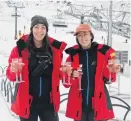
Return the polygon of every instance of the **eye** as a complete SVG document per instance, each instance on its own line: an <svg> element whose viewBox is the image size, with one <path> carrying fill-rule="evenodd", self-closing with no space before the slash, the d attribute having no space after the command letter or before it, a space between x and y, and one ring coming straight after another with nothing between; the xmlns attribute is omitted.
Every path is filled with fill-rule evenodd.
<svg viewBox="0 0 131 121"><path fill-rule="evenodd" d="M40 28L38 26L34 26L34 28Z"/></svg>
<svg viewBox="0 0 131 121"><path fill-rule="evenodd" d="M42 29L46 29L46 27L44 26L42 26Z"/></svg>
<svg viewBox="0 0 131 121"><path fill-rule="evenodd" d="M77 38L79 38L83 35L78 34L80 35L77 35Z"/></svg>

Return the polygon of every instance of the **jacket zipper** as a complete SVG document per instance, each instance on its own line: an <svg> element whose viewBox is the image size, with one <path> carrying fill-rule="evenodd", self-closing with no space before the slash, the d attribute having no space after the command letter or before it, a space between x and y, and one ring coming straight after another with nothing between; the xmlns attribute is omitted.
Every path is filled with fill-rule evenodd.
<svg viewBox="0 0 131 121"><path fill-rule="evenodd" d="M42 93L42 78L40 76L40 88L39 93L39 97L41 97Z"/></svg>
<svg viewBox="0 0 131 121"><path fill-rule="evenodd" d="M89 96L89 69L88 56L88 52L86 52L87 65L87 79L88 83L87 88L87 104L88 106L88 102L89 98L88 100Z"/></svg>

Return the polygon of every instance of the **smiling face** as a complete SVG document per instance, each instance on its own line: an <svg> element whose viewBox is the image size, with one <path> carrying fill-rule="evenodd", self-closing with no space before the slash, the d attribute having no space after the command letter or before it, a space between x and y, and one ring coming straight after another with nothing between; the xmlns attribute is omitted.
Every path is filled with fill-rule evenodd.
<svg viewBox="0 0 131 121"><path fill-rule="evenodd" d="M42 24L38 24L36 25L32 28L32 29L34 40L34 41L41 42L42 42L47 32L46 27L46 26Z"/></svg>
<svg viewBox="0 0 131 121"><path fill-rule="evenodd" d="M80 32L76 35L76 36L78 40L79 43L83 49L87 49L91 47L91 41L92 37L90 32L82 31Z"/></svg>

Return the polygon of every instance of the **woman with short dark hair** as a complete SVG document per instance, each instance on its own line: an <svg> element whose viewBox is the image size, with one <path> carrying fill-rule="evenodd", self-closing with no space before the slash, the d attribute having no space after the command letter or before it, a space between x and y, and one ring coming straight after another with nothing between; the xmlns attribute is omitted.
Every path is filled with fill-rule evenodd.
<svg viewBox="0 0 131 121"><path fill-rule="evenodd" d="M112 48L106 45L97 43L98 42L93 42L94 36L92 32L91 27L87 24L80 24L76 29L74 36L75 35L76 36L76 40L78 44L65 50L68 55L69 53L69 58L68 56L67 61L71 62L72 70L72 72L70 80L71 86L68 82L68 78L66 76L66 80L65 87L71 87L69 93L67 106L66 115L69 119L70 118L74 119L74 121L102 121L114 118L114 115L113 110L108 91L105 85L105 84L116 81L116 73L120 71L120 65L118 65L115 61L115 50ZM108 62L111 61L111 63Z"/></svg>

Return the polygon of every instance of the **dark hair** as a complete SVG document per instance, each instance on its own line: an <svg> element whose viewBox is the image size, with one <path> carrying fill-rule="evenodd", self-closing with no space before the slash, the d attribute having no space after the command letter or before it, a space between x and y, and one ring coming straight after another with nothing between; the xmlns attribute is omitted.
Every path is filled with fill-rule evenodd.
<svg viewBox="0 0 131 121"><path fill-rule="evenodd" d="M91 31L90 34L92 38L91 39L91 43L94 39L94 35ZM76 41L78 44L79 45L80 45L78 41L78 38L76 36Z"/></svg>
<svg viewBox="0 0 131 121"><path fill-rule="evenodd" d="M49 52L51 49L50 44L48 40L48 34L46 32L45 38L44 36L43 41L42 50L46 50L44 51ZM35 49L34 40L33 42L34 37L33 39L33 35L32 31L31 31L28 38L27 43L27 47L29 51L30 52L34 47Z"/></svg>

